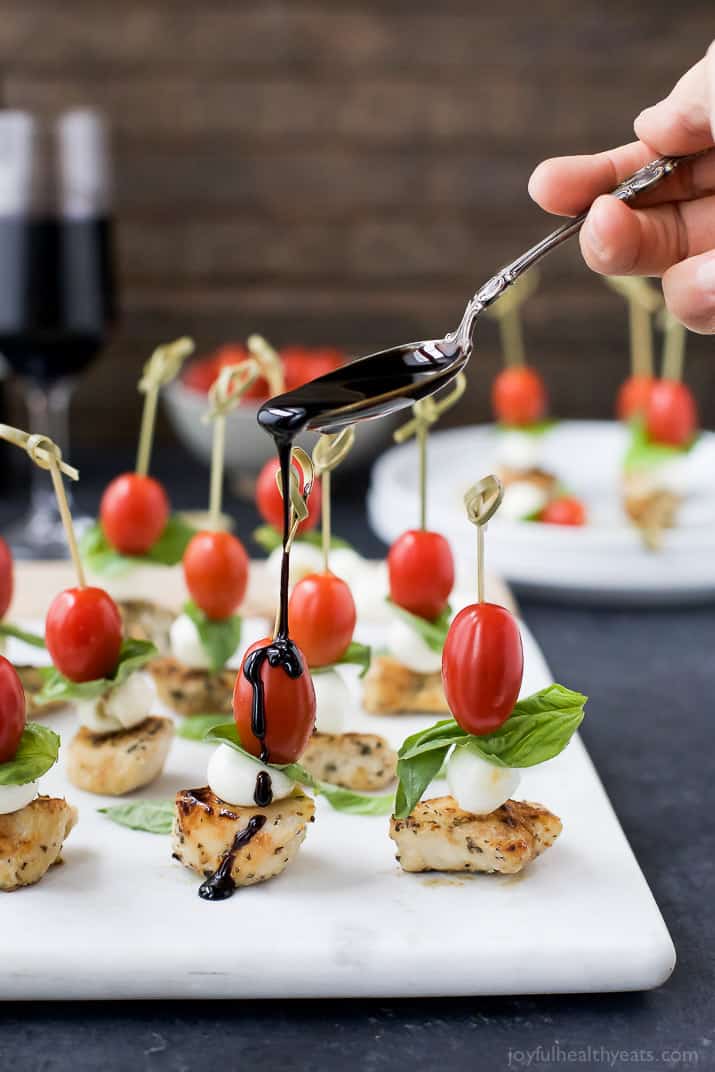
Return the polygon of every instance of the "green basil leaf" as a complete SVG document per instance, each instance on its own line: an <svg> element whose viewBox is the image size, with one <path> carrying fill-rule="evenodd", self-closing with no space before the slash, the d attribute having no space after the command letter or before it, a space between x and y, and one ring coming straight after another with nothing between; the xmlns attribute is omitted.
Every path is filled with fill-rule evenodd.
<svg viewBox="0 0 715 1072"><path fill-rule="evenodd" d="M398 752L396 808L395 813L399 819L409 815L431 781L437 777L451 747L465 747L497 766L517 768L529 767L553 758L564 749L582 721L587 697L556 683L518 702L507 720L494 732L480 736L469 735L452 719L442 720L434 725L407 738Z"/></svg>
<svg viewBox="0 0 715 1072"><path fill-rule="evenodd" d="M173 801L132 800L120 804L98 809L99 813L103 814L113 822L133 830L137 830L155 834L165 835L170 834L172 829L175 809Z"/></svg>
<svg viewBox="0 0 715 1072"><path fill-rule="evenodd" d="M407 623L423 640L430 649L438 654L442 652L451 621L451 609L448 605L440 616L432 622L413 614L396 604L388 596L387 601L393 611Z"/></svg>
<svg viewBox="0 0 715 1072"><path fill-rule="evenodd" d="M84 533L80 542L80 552L84 562L94 573L117 576L140 564L151 564L173 566L181 562L187 546L197 530L176 514L170 516L162 534L149 551L142 555L133 556L120 554L107 541L99 523L95 523Z"/></svg>
<svg viewBox="0 0 715 1072"><path fill-rule="evenodd" d="M6 636L15 638L29 645L39 648L45 649L45 641L44 636L40 636L26 631L8 622L0 622L0 636Z"/></svg>
<svg viewBox="0 0 715 1072"><path fill-rule="evenodd" d="M517 703L508 719L496 730L488 735L471 737L459 747L465 746L496 765L515 768L521 768L533 766L555 757L564 749L583 720L587 697L562 686L555 684Z"/></svg>
<svg viewBox="0 0 715 1072"><path fill-rule="evenodd" d="M184 606L184 611L196 627L202 647L208 656L211 670L216 671L223 669L228 661L235 653L241 638L242 618L238 615L232 615L227 619L216 621L208 618L204 612L192 601L188 601Z"/></svg>
<svg viewBox="0 0 715 1072"><path fill-rule="evenodd" d="M689 452L698 440L697 434L685 447L680 447L652 442L648 437L645 423L642 417L635 417L630 422L630 440L624 460L624 469L628 471L643 468L654 467L683 456Z"/></svg>
<svg viewBox="0 0 715 1072"><path fill-rule="evenodd" d="M140 669L158 653L152 642L131 638L123 640L117 667L112 677L77 683L66 678L55 668L50 668L45 678L45 683L36 700L40 703L46 703L60 701L68 702L97 698L124 683L130 674Z"/></svg>
<svg viewBox="0 0 715 1072"><path fill-rule="evenodd" d="M0 786L11 786L22 785L35 781L47 772L57 761L61 739L55 732L43 725L33 722L27 722L16 754L12 759L0 765Z"/></svg>
<svg viewBox="0 0 715 1072"><path fill-rule="evenodd" d="M265 524L254 529L252 536L253 540L268 554L281 546L282 540L280 532L273 525ZM302 532L297 538L296 543L302 543L319 548L322 548L322 536L318 531ZM352 549L347 540L331 535L330 546L333 549L347 548Z"/></svg>
<svg viewBox="0 0 715 1072"><path fill-rule="evenodd" d="M441 744L431 749L417 754L412 759L398 759L397 770L398 785L395 797L395 817L406 818L420 800L428 785L436 778L444 763L451 744Z"/></svg>
<svg viewBox="0 0 715 1072"><path fill-rule="evenodd" d="M383 815L391 813L394 802L394 795L374 795L358 793L317 780L299 762L289 764L266 764L269 768L274 767L291 780L311 789L317 794L324 796L334 809L348 814L367 815ZM234 723L216 726L208 731L205 739L210 742L226 744L254 762L259 763L256 757L247 752L242 746Z"/></svg>
<svg viewBox="0 0 715 1072"><path fill-rule="evenodd" d="M230 725L233 721L232 716L223 713L193 715L185 718L177 725L176 732L177 736L185 739L204 742L207 738L208 731L218 726Z"/></svg>
<svg viewBox="0 0 715 1072"><path fill-rule="evenodd" d="M309 669L312 675L323 673L331 670L340 665L356 665L360 667L359 677L363 678L369 669L371 658L371 650L370 646L353 641L340 659L335 663Z"/></svg>

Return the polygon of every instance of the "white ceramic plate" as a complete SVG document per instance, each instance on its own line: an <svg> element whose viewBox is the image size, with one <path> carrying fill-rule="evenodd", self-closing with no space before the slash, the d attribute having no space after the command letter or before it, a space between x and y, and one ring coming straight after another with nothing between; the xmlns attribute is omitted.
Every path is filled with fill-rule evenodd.
<svg viewBox="0 0 715 1072"><path fill-rule="evenodd" d="M597 601L628 604L707 601L715 598L715 435L705 432L687 459L687 497L681 509L677 528L666 533L662 550L656 553L644 549L639 534L622 513L619 496L621 463L626 443L626 431L615 422L565 421L556 425L543 440L543 467L556 472L564 485L586 503L590 524L581 528L506 521L497 516L488 529L487 562L517 589L562 600ZM464 569L471 569L474 558L474 530L466 520L462 499L467 486L495 469L495 426L478 426L433 433L429 442L429 523L449 537ZM388 544L416 519L417 472L414 443L388 450L374 466L368 504L371 526Z"/></svg>
<svg viewBox="0 0 715 1072"><path fill-rule="evenodd" d="M37 885L1 899L0 999L262 998L411 996L577 992L652 988L664 982L674 966L674 949L660 914L581 741L575 738L565 753L541 767L526 771L517 796L543 802L563 818L564 831L554 847L518 876L413 875L400 872L387 831L388 819L344 816L319 799L316 819L296 860L284 874L267 884L241 890L227 902L207 903L197 897L198 878L170 858L169 838L131 831L108 822L96 809L113 801L81 792L67 782L61 763L42 780L42 791L65 796L80 809L80 822L65 844L64 861ZM181 787L204 784L209 745L176 739L161 780L137 796L168 800ZM376 717L357 710L351 728L383 732L396 747L406 735L434 721L423 716ZM532 636L524 629L526 662L525 693L542 687L552 680ZM47 717L68 742L76 728L69 712ZM30 654L13 643L9 656L20 661ZM247 643L266 626L248 622ZM381 636L374 628L362 637L380 644Z"/></svg>

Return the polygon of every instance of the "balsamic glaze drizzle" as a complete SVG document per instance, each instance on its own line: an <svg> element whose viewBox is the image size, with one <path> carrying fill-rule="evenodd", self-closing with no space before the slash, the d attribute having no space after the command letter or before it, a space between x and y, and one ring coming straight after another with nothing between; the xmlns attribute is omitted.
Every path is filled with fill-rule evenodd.
<svg viewBox="0 0 715 1072"><path fill-rule="evenodd" d="M237 853L246 846L264 825L266 821L266 815L254 815L249 820L245 828L239 831L234 838L231 847L224 855L218 868L199 888L199 896L203 899L211 901L217 901L226 899L232 896L236 888L232 873L233 866Z"/></svg>
<svg viewBox="0 0 715 1072"><path fill-rule="evenodd" d="M266 807L271 804L273 798L271 776L267 771L260 771L257 776L254 794L254 802L259 807Z"/></svg>
<svg viewBox="0 0 715 1072"><path fill-rule="evenodd" d="M306 428L332 433L358 421L382 416L403 408L447 385L467 362L468 352L460 356L442 343L425 343L395 348L352 363L293 391L268 401L259 410L257 423L273 436L278 452L283 489L283 551L281 565L279 619L275 638L267 645L252 652L244 661L243 672L252 687L251 730L261 744L261 761L270 763L262 669L265 662L272 668L280 667L290 678L298 679L304 671L299 651L289 636L288 612L290 550L288 544L291 516L289 495L292 447L295 437ZM207 900L223 900L236 892L231 873L236 854L266 822L266 815L253 815L243 830L239 831L216 872L201 885L198 895ZM253 800L258 807L267 807L272 801L271 781L268 772L258 772Z"/></svg>

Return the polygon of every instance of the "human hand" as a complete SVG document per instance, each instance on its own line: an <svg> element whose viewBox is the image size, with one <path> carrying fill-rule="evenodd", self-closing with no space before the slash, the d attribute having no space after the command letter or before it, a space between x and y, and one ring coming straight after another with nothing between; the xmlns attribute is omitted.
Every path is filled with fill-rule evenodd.
<svg viewBox="0 0 715 1072"><path fill-rule="evenodd" d="M703 59L687 72L664 100L644 110L635 120L634 128L638 141L593 155L554 158L540 163L531 176L528 193L544 210L561 215L575 216L593 201L580 233L581 250L587 264L596 272L611 275L661 275L665 300L672 313L694 332L715 333L715 151L682 165L656 188L638 198L638 209L604 194L656 156L691 154L715 147L715 41Z"/></svg>

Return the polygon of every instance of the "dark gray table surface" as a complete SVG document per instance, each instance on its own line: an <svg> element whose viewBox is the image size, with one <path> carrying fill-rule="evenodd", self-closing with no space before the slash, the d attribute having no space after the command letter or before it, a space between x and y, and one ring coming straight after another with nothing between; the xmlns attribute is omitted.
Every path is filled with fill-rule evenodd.
<svg viewBox="0 0 715 1072"><path fill-rule="evenodd" d="M564 1066L661 1069L715 1067L713 980L715 929L713 917L713 742L715 723L715 608L653 610L576 609L524 601L522 613L542 647L556 679L591 696L583 737L669 927L678 953L678 967L665 987L649 993L541 997L283 1002L7 1003L0 1008L0 1072L95 1070L190 1070L212 1067L224 1070L361 1070L404 1069L412 1072ZM335 503L336 529L366 553L380 553L381 546L366 528L358 507L366 485L364 476L340 480ZM154 470L167 481L177 507L195 507L204 497L205 474L177 452L161 452ZM79 505L94 511L108 464L78 457L83 477ZM237 517L241 533L248 533L256 520L251 506L229 498L227 506ZM0 505L0 524L20 507L16 493L7 493ZM2 907L0 903L0 971L2 967Z"/></svg>

